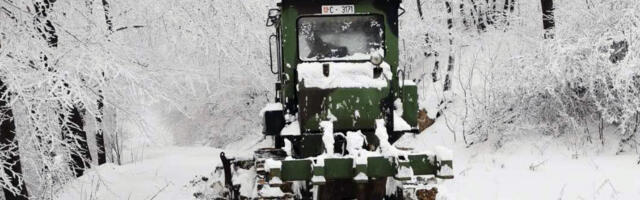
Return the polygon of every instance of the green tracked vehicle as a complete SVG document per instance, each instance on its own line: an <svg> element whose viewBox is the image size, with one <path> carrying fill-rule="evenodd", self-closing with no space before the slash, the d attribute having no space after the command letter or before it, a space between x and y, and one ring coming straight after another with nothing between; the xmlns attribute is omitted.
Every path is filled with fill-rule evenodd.
<svg viewBox="0 0 640 200"><path fill-rule="evenodd" d="M277 75L275 103L267 105L262 112L264 119L264 135L273 138L274 147L256 150L252 159L241 159L228 157L221 153L222 166L216 170L220 178L218 197L224 199L416 199L433 198L435 193L432 186L438 179L453 179L451 156L444 153L414 152L391 145L405 133L418 133L418 97L415 82L405 79L404 72L399 68L398 29L398 17L403 11L400 0L282 0L275 9L269 10L266 26L275 28L275 32L269 37L271 59L271 72Z"/></svg>

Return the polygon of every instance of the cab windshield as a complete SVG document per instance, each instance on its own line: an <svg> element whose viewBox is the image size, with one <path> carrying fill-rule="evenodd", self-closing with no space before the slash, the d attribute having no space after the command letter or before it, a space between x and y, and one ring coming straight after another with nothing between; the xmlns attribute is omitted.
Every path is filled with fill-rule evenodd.
<svg viewBox="0 0 640 200"><path fill-rule="evenodd" d="M378 53L383 56L384 52L384 30L382 17L378 15L354 15L352 16L317 16L303 17L299 19L297 24L298 32L299 58L303 61L347 61L368 60L373 53Z"/></svg>

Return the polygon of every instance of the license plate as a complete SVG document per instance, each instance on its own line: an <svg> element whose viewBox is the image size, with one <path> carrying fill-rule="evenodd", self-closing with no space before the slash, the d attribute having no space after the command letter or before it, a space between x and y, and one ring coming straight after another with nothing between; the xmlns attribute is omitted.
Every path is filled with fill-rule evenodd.
<svg viewBox="0 0 640 200"><path fill-rule="evenodd" d="M355 12L355 6L353 5L323 5L322 8L322 14L325 15L348 14L354 14Z"/></svg>

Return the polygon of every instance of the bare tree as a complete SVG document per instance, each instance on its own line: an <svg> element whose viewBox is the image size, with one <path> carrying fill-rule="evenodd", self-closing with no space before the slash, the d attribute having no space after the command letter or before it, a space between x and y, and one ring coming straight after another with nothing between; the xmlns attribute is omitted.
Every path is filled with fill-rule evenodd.
<svg viewBox="0 0 640 200"><path fill-rule="evenodd" d="M473 16L475 12L475 17L474 17L477 21L477 27L479 31L483 31L485 30L487 25L485 17L486 17L486 12L485 8L482 7L484 6L479 6L479 4L482 4L474 0L470 0L472 5L473 5L473 9L472 15Z"/></svg>
<svg viewBox="0 0 640 200"><path fill-rule="evenodd" d="M505 28L507 28L509 25L509 18L513 13L515 9L515 0L505 0L504 2L503 9L502 13L506 24Z"/></svg>
<svg viewBox="0 0 640 200"><path fill-rule="evenodd" d="M98 111L96 115L96 120L98 128L97 127L96 136L98 162L99 165L106 163L106 152L104 136L104 126L103 122L104 112L104 94L102 89L98 89L97 94L98 92L98 102L97 100ZM113 32L113 25L110 14L110 5L107 0L102 0L102 4L105 18L105 21L107 25L107 39ZM102 78L105 79L104 72L102 72Z"/></svg>
<svg viewBox="0 0 640 200"><path fill-rule="evenodd" d="M242 54L262 56L265 51L245 52L240 48L225 52L225 45L209 45L215 40L208 37L220 31L229 31L220 36L231 36L229 29L219 29L219 24L233 24L222 20L205 21L211 24L195 24L192 17L186 15L170 20L146 21L139 19L125 18L138 23L151 23L148 27L143 24L130 25L128 29L101 25L105 20L102 1L83 0L79 3L47 0L22 1L0 0L0 64L0 75L11 96L17 131L26 130L19 134L21 157L29 185L31 198L40 199L52 199L60 191L60 187L85 171L91 157L86 139L88 134L100 134L83 132L84 126L95 122L105 124L98 128L104 134L121 130L107 123L116 109L119 116L117 120L130 120L138 126L147 126L139 114L132 110L139 106L159 102L171 104L195 105L181 102L191 100L184 95L202 94L199 92L189 93L187 85L218 84L210 79L208 60L223 62ZM162 34L182 36L175 43L182 43L191 38L190 34L180 35L177 28L163 28L165 24L174 27L184 26L185 22L191 22L190 27L203 27L201 37L190 41L194 45L202 44L207 51L225 58L202 60L202 68L188 69L167 67L189 60L157 60L171 53L164 48L151 48L148 55L134 55L140 51L141 42L164 45L173 43L165 38L149 41L142 40L136 35L170 31ZM135 148L121 141L130 133L121 131L116 146L117 150ZM225 111L233 118L238 116L236 106L224 106ZM248 35L256 38L263 34L251 32L262 28L242 27ZM211 93L189 102L211 101ZM190 45L185 45L181 51L188 50L208 55ZM247 76L238 72L234 77L225 78L221 83ZM223 94L237 89L220 87L215 93ZM209 11L196 13L205 18L217 17ZM241 65L251 67L256 63L249 59ZM172 76L171 80L180 80L170 83L164 81L167 76ZM126 9L135 3L121 2ZM202 110L194 106L190 112ZM35 162L34 168L24 166ZM11 18L7 18L7 13L15 13ZM87 11L86 6L93 6L91 11ZM247 116L254 114L248 109ZM108 17L116 12L109 11ZM219 66L229 66L228 62ZM265 81L253 84L258 86ZM259 124L258 120L250 126ZM178 107L178 114L183 107ZM263 77L257 74L253 77Z"/></svg>
<svg viewBox="0 0 640 200"><path fill-rule="evenodd" d="M421 0L416 0L417 7L420 19L422 20L424 19L423 16L422 5L420 4L422 4Z"/></svg>
<svg viewBox="0 0 640 200"><path fill-rule="evenodd" d="M447 91L450 90L451 86L451 77L450 77L453 73L454 61L455 63L453 52L453 35L452 31L453 27L453 7L451 1L445 1L445 5L449 16L447 20L447 27L449 31L448 33L449 37L449 52L448 61L447 74L445 78L445 81L443 91Z"/></svg>
<svg viewBox="0 0 640 200"><path fill-rule="evenodd" d="M71 148L76 150L71 153L71 160L70 167L77 177L82 176L85 169L90 167L90 163L91 157L87 141L87 136L84 130L84 123L79 102L70 106L70 116L60 115L60 121L62 125L62 134L64 139ZM55 26L48 16L49 12L53 6L54 1L46 0L34 2L34 9L36 13L34 22L35 24L36 30L46 42L49 48L54 49L58 46L58 37ZM42 60L47 71L52 72L56 72L55 63L50 63L47 55L43 53ZM70 87L67 82L61 85L66 88ZM62 109L66 109L64 104L59 103Z"/></svg>
<svg viewBox="0 0 640 200"><path fill-rule="evenodd" d="M0 76L0 155L3 155L1 160L3 172L8 179L9 185L5 185L3 188L5 199L11 199L24 200L28 199L28 194L26 186L22 178L23 173L19 150L18 142L16 138L16 129L13 111L10 104L10 95L7 91L7 87ZM11 20L15 20L13 13L3 6L0 6L0 10ZM2 41L5 37L4 33L0 31L0 49L2 49Z"/></svg>
<svg viewBox="0 0 640 200"><path fill-rule="evenodd" d="M544 38L549 39L555 38L554 37L554 35L553 30L555 26L554 15L554 11L553 0L541 0L542 11L543 21L543 28L545 32Z"/></svg>
<svg viewBox="0 0 640 200"><path fill-rule="evenodd" d="M28 199L28 193L24 182L22 178L22 169L18 146L18 142L16 139L16 127L13 118L14 116L10 104L9 106L10 98L9 100L10 94L7 93L5 84L0 78L0 96L4 96L6 98L0 98L0 151L2 155L2 167L4 170L5 176L9 179L10 187L3 187L5 199L26 200Z"/></svg>
<svg viewBox="0 0 640 200"><path fill-rule="evenodd" d="M510 13L514 12L515 8L515 0L505 0L504 4L503 9L505 13L509 12Z"/></svg>

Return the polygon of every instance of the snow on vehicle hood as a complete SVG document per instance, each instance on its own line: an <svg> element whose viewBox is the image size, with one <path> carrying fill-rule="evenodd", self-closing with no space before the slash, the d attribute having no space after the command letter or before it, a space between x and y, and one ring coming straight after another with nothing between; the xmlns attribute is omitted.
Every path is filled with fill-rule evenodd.
<svg viewBox="0 0 640 200"><path fill-rule="evenodd" d="M388 87L389 82L388 81L392 79L393 74L388 63L384 62L379 66L383 69L382 75L374 79L373 72L374 65L368 62L362 63L347 63L325 62L313 62L311 63L301 63L297 65L298 79L299 82L304 82L304 86L308 88L319 88L323 89L338 88L376 88L380 89L384 87ZM325 77L323 74L323 64L329 64L329 76Z"/></svg>

